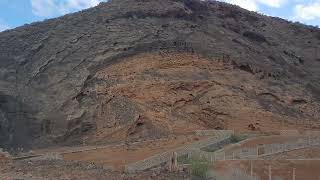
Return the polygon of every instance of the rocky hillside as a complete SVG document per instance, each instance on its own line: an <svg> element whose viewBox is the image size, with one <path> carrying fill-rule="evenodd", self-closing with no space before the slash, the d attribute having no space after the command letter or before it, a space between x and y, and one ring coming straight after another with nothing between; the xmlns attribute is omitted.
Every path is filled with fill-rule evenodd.
<svg viewBox="0 0 320 180"><path fill-rule="evenodd" d="M320 106L320 29L290 23L281 19L263 16L225 3L193 0L113 0L90 9L58 18L28 25L0 33L0 145L6 148L50 146L56 144L101 143L142 138L153 138L177 134L183 134L195 129L234 129L240 131L247 131L249 126L252 130L269 131L282 125L292 126L297 123L312 122L311 128L319 128Z"/></svg>

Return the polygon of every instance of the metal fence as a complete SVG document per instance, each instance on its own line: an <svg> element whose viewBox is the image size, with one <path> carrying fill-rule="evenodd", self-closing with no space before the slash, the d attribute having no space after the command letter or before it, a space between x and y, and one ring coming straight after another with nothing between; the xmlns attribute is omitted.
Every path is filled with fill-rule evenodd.
<svg viewBox="0 0 320 180"><path fill-rule="evenodd" d="M207 152L199 150L195 150L195 151L189 153L188 157L196 156L199 158L204 159L210 162L225 160L251 159L257 159L257 158L286 152L315 146L320 146L320 137L317 137L313 136L313 137L309 136L309 137L300 138L295 141L285 142L287 143L269 144L265 144L250 148L243 148L232 151Z"/></svg>

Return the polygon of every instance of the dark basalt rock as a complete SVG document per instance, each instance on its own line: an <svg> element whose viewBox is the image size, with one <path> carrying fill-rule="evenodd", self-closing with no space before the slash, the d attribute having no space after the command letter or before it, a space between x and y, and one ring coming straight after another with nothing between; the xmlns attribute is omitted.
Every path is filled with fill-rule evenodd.
<svg viewBox="0 0 320 180"><path fill-rule="evenodd" d="M148 137L154 131L161 135L167 133L167 129L163 130L157 125L145 123L137 125L136 120L144 110L139 108L139 104L131 100L129 95L123 95L119 92L107 92L96 88L100 87L109 88L118 84L132 83L131 81L113 77L97 78L97 72L120 63L125 58L144 53L186 53L196 54L209 59L214 63L233 64L232 68L225 68L226 72L232 70L243 70L262 84L264 89L278 89L298 99L307 93L310 100L305 103L313 102L312 106L315 110L319 102L319 86L314 83L320 81L319 44L319 29L290 23L280 19L263 16L226 3L194 0L112 0L93 8L58 18L31 24L0 33L0 146L11 149L18 146L31 147L47 146L56 143L74 144L80 142L81 137L97 131L102 125L111 132L115 129L123 130L127 127L136 127L135 137L140 137L138 132ZM260 103L261 107L282 115L298 117L298 116L311 118L311 114L304 114L289 108L284 102L275 100L274 96L252 96L253 92L248 92L244 98ZM183 81L185 77L172 77L153 70L149 70L148 76L139 76L140 80L147 80L151 77L165 80L176 79ZM210 77L207 69L198 75L190 75L192 80L207 81ZM220 119L221 115L204 114L200 116L203 122L209 122L216 117ZM315 112L312 118L317 119L319 112ZM238 81L245 84L245 76ZM229 86L234 92L238 88ZM182 111L176 117L184 114L183 110L177 109ZM194 103L199 106L197 98ZM303 94L301 89L306 89ZM301 104L300 101L293 104Z"/></svg>
<svg viewBox="0 0 320 180"><path fill-rule="evenodd" d="M246 37L251 40L259 42L267 42L266 38L261 34L256 32L249 31L245 31L243 34L244 37Z"/></svg>

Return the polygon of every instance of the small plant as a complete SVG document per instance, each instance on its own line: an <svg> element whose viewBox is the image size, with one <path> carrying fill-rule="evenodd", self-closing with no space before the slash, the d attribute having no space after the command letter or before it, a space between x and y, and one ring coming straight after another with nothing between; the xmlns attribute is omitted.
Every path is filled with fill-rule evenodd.
<svg viewBox="0 0 320 180"><path fill-rule="evenodd" d="M188 155L182 155L184 156L179 156L177 160L178 162L184 164L188 164L190 162L190 158L189 160Z"/></svg>
<svg viewBox="0 0 320 180"><path fill-rule="evenodd" d="M242 139L242 138L234 134L230 137L231 144L232 143L237 143L241 141Z"/></svg>
<svg viewBox="0 0 320 180"><path fill-rule="evenodd" d="M200 160L201 159L190 159L191 169L190 168L191 172L191 173L194 177L195 176L202 178L206 178L207 176L207 175L209 168L208 162Z"/></svg>
<svg viewBox="0 0 320 180"><path fill-rule="evenodd" d="M194 153L193 154L189 156L190 155L183 155L178 157L177 161L182 164L190 164L194 161L198 161L203 163L206 162L207 162L207 160L203 158L202 158L198 155L200 154Z"/></svg>
<svg viewBox="0 0 320 180"><path fill-rule="evenodd" d="M223 148L223 146L214 146L212 147L207 147L200 150L202 150L208 152L214 152L218 150Z"/></svg>

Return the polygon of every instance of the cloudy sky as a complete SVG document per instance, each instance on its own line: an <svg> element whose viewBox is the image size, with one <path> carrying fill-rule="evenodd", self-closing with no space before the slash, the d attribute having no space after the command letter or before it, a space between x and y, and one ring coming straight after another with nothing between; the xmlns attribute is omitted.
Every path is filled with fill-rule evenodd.
<svg viewBox="0 0 320 180"><path fill-rule="evenodd" d="M0 31L16 27L21 25L54 17L60 16L64 14L77 11L97 5L98 3L107 0L0 0ZM259 12L267 15L276 16L295 21L299 21L311 25L320 25L320 0L220 0L223 1L238 5L246 9Z"/></svg>

